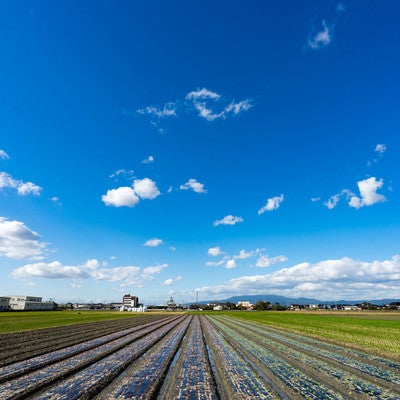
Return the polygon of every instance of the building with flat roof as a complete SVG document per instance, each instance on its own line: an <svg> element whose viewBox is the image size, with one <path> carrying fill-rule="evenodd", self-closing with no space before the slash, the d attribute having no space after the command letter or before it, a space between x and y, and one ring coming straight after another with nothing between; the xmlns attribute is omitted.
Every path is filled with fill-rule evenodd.
<svg viewBox="0 0 400 400"><path fill-rule="evenodd" d="M44 302L42 301L42 297L28 296L23 296L17 295L19 296L9 296L9 310L21 310L30 311L37 310L35 311L44 310L42 311L48 310L52 310L56 309L56 303L52 301L48 301Z"/></svg>

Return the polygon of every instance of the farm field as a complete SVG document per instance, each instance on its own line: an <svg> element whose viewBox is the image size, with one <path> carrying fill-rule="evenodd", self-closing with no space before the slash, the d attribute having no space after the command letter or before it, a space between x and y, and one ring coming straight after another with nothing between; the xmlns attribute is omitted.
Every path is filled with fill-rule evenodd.
<svg viewBox="0 0 400 400"><path fill-rule="evenodd" d="M352 347L387 356L400 358L400 312L322 312L318 311L314 312L271 312L231 312L226 314L239 319L256 322L261 324L284 329L340 344L344 346Z"/></svg>
<svg viewBox="0 0 400 400"><path fill-rule="evenodd" d="M120 319L133 318L141 314L126 313L115 311L92 311L84 310L80 311L72 310L66 310L64 311L32 311L4 312L0 313L0 334L14 332L19 332L27 330L64 326L85 323L89 323L114 319Z"/></svg>
<svg viewBox="0 0 400 400"><path fill-rule="evenodd" d="M0 400L19 399L97 399L227 399L400 399L400 364L398 357L385 357L335 344L271 325L247 320L222 313L208 314L148 314L138 317L1 335L2 345L0 364Z"/></svg>

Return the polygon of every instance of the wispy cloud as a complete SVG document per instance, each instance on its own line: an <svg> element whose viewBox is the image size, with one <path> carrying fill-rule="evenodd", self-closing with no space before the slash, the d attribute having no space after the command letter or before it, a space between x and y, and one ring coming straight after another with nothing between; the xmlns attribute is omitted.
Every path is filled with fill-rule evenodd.
<svg viewBox="0 0 400 400"><path fill-rule="evenodd" d="M243 222L243 218L239 216L228 215L226 216L220 220L218 220L214 221L213 225L215 226L222 225L234 225Z"/></svg>
<svg viewBox="0 0 400 400"><path fill-rule="evenodd" d="M277 196L267 199L267 204L258 210L258 215L260 215L267 211L268 212L275 210L279 208L284 199L284 195L282 194L279 196Z"/></svg>
<svg viewBox="0 0 400 400"><path fill-rule="evenodd" d="M256 267L263 268L269 267L275 264L280 263L287 261L287 257L282 255L277 256L273 257L269 257L268 255L260 255L256 263Z"/></svg>
<svg viewBox="0 0 400 400"><path fill-rule="evenodd" d="M0 149L0 159L6 160L4 159L9 159L9 156L8 155L4 150Z"/></svg>
<svg viewBox="0 0 400 400"><path fill-rule="evenodd" d="M197 193L204 193L208 192L204 189L204 184L201 183L196 180L197 179L190 178L185 184L181 185L180 184L180 189L183 190L188 190L190 189Z"/></svg>
<svg viewBox="0 0 400 400"><path fill-rule="evenodd" d="M31 182L24 182L20 180L15 179L9 174L5 172L0 172L0 190L2 189L9 188L16 189L19 195L25 195L32 194L36 196L40 195L42 188L39 186Z"/></svg>
<svg viewBox="0 0 400 400"><path fill-rule="evenodd" d="M325 20L323 20L321 24L322 25L316 33L314 28L313 32L310 34L310 38L308 39L307 46L309 48L315 50L325 47L331 43L332 39L333 26L328 26Z"/></svg>
<svg viewBox="0 0 400 400"><path fill-rule="evenodd" d="M30 229L22 222L14 220L9 220L3 217L0 217L0 256L3 256L14 259L32 259L37 260L42 259L46 244L40 241L40 235Z"/></svg>
<svg viewBox="0 0 400 400"><path fill-rule="evenodd" d="M383 156L387 149L387 148L386 144L377 144L374 150L374 152L376 155L377 156L368 161L367 165L370 166L373 164L378 163L379 161Z"/></svg>
<svg viewBox="0 0 400 400"><path fill-rule="evenodd" d="M231 114L235 115L248 110L252 107L251 101L248 98L239 102L232 100L227 104L221 106L221 95L204 88L191 92L186 95L186 98L198 112L199 116L209 121L213 121L220 118L224 119Z"/></svg>
<svg viewBox="0 0 400 400"><path fill-rule="evenodd" d="M158 238L154 238L147 240L144 244L144 246L151 247L156 247L162 244L163 244L163 240L162 240Z"/></svg>
<svg viewBox="0 0 400 400"><path fill-rule="evenodd" d="M234 116L250 109L253 105L251 99L247 99L236 101L234 99L223 96L204 87L193 91L186 94L185 99L181 101L168 102L162 107L149 106L137 109L138 115L145 115L151 117L151 123L163 133L163 129L159 129L159 121L165 118L173 116L177 117L179 111L188 112L192 110L197 110L198 116L212 122L217 119L224 119L230 116Z"/></svg>
<svg viewBox="0 0 400 400"><path fill-rule="evenodd" d="M148 106L137 110L137 113L143 115L149 115L158 119L160 119L177 115L176 112L176 104L173 102L168 102L162 107L164 108L160 108L153 106Z"/></svg>
<svg viewBox="0 0 400 400"><path fill-rule="evenodd" d="M150 164L154 162L154 157L151 155L150 154L147 158L142 161L142 164Z"/></svg>

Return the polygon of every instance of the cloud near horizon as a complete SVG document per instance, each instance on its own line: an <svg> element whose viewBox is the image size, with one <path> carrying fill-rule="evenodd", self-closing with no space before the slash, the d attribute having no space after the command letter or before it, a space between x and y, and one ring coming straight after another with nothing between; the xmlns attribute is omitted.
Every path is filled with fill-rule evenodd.
<svg viewBox="0 0 400 400"><path fill-rule="evenodd" d="M342 299L351 300L398 298L399 294L398 289L400 285L400 255L395 255L389 260L367 262L356 260L346 257L340 259L326 260L314 263L305 262L264 275L258 275L244 276L232 279L221 285L200 287L195 289L205 298L219 300L235 295L252 294L278 294L289 297L308 297L323 300L337 301Z"/></svg>
<svg viewBox="0 0 400 400"><path fill-rule="evenodd" d="M122 266L110 268L103 267L98 260L93 259L79 265L63 265L60 261L55 261L48 263L42 262L25 265L16 269L12 272L12 276L16 279L30 279L34 278L53 279L64 279L81 280L92 279L97 281L122 282L121 287L130 286L143 287L145 282L153 280L155 275L159 273L163 270L168 267L168 264L161 264L144 268L136 266Z"/></svg>

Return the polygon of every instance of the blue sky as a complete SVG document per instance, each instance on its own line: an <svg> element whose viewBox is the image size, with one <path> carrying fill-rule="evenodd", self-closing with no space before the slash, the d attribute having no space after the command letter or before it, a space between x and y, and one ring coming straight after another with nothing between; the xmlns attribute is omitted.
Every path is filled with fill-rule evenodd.
<svg viewBox="0 0 400 400"><path fill-rule="evenodd" d="M147 304L165 303L171 295L178 301L210 300L245 294L282 294L290 297L307 296L323 300L400 298L400 143L399 134L400 6L397 1L296 2L230 1L172 2L4 1L1 5L0 44L1 53L0 158L0 295L29 294L62 301L118 301L125 292L136 295Z"/></svg>

